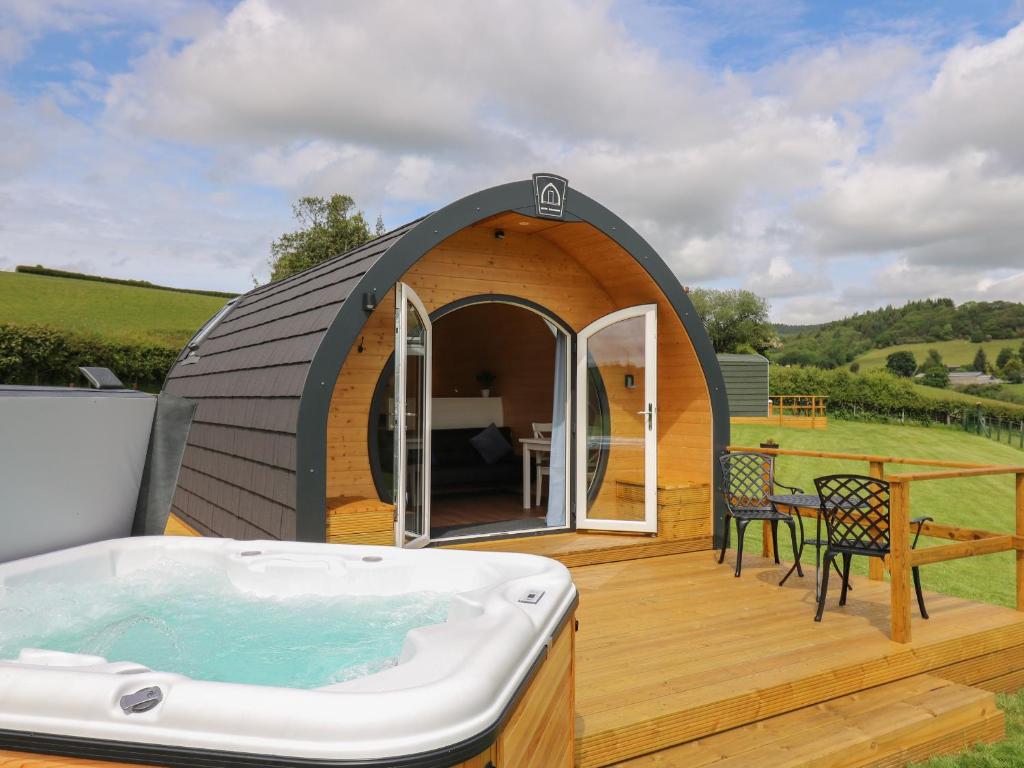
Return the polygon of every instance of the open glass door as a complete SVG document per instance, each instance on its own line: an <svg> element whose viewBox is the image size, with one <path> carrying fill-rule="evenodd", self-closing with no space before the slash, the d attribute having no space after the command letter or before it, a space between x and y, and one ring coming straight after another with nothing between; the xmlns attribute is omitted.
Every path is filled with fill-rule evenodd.
<svg viewBox="0 0 1024 768"><path fill-rule="evenodd" d="M394 496L396 507L396 545L407 547L421 547L429 541L430 521L430 462L431 344L431 327L429 315L419 298L409 286L398 282L396 289L395 397Z"/></svg>
<svg viewBox="0 0 1024 768"><path fill-rule="evenodd" d="M637 532L657 532L657 350L656 305L643 305L620 310L595 321L580 332L577 343L576 488L576 524L579 529Z"/></svg>

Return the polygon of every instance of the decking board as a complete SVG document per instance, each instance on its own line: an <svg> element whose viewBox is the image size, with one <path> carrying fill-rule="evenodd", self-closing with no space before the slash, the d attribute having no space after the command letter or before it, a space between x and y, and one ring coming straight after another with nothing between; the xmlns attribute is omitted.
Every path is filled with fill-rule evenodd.
<svg viewBox="0 0 1024 768"><path fill-rule="evenodd" d="M833 700L621 763L622 768L668 768L675 766L694 768L808 768L825 765L835 768L864 768L868 766L901 765L916 755L927 756L961 750L976 742L1001 739L1004 721L992 694L924 674Z"/></svg>
<svg viewBox="0 0 1024 768"><path fill-rule="evenodd" d="M888 584L856 578L847 607L840 609L832 596L822 624L813 623L813 580L794 578L781 589L776 584L785 569L747 554L742 578L733 578L731 565L717 565L709 551L575 568L573 574L581 594L577 646L577 766L607 765L902 679L947 668L980 683L1003 665L1024 664L1024 613L936 594L927 594L931 621L914 616L915 641L904 646L888 640ZM1004 665L1003 676L1014 671Z"/></svg>

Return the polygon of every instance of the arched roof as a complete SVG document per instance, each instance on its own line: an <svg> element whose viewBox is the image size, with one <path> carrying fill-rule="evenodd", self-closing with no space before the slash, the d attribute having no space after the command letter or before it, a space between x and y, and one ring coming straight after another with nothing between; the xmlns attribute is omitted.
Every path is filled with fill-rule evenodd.
<svg viewBox="0 0 1024 768"><path fill-rule="evenodd" d="M365 295L383 296L417 260L452 234L483 219L511 210L534 217L536 200L533 182L526 179L480 191L315 267L243 295L184 349L168 375L164 390L195 400L198 404L171 510L204 532L244 538L263 537L323 541L325 520L327 418L333 390L346 356L368 317L364 304ZM586 221L616 242L651 274L675 309L693 343L708 382L712 403L716 450L724 446L728 436L728 414L724 386L711 343L687 295L665 263L635 231L612 212L571 187L564 197L564 221Z"/></svg>

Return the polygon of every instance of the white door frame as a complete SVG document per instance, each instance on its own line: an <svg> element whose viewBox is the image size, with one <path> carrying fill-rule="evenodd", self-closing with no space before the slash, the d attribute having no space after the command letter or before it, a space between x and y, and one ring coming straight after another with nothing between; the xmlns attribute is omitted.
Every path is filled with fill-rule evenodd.
<svg viewBox="0 0 1024 768"><path fill-rule="evenodd" d="M432 326L428 311L413 289L400 281L395 289L395 377L394 422L395 426L394 457L395 546L410 548L423 547L430 541L430 497L431 489L430 466L431 444ZM407 418L410 414L406 404L407 399L406 362L408 341L407 330L407 309L410 304L417 312L425 328L425 341L423 361L423 373L425 380L423 402L419 404L418 412L423 421L421 440L421 495L423 507L423 531L413 539L406 541L406 490L408 451Z"/></svg>
<svg viewBox="0 0 1024 768"><path fill-rule="evenodd" d="M653 533L657 533L657 304L647 304L622 309L597 319L579 332L576 347L576 528L581 529ZM596 519L588 518L587 469L587 404L588 340L596 333L618 322L637 317L644 318L644 402L647 406L640 413L645 415L647 426L644 433L644 519L640 521Z"/></svg>

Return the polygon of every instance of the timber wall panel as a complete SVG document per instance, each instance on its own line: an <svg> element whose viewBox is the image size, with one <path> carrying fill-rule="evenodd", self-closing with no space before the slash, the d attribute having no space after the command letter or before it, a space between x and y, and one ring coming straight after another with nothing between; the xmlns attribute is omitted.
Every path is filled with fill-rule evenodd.
<svg viewBox="0 0 1024 768"><path fill-rule="evenodd" d="M434 324L433 375L433 397L476 397L481 387L474 377L485 368L497 376L490 395L502 397L505 426L511 427L515 452L522 454L518 438L532 437L532 422L551 422L556 339L542 319L527 309L504 304L484 304L466 307L441 318Z"/></svg>
<svg viewBox="0 0 1024 768"><path fill-rule="evenodd" d="M536 236L514 230L515 214L507 214L505 238L494 238L495 223L463 229L428 253L403 276L431 312L449 303L470 296L492 294L513 295L540 304L559 316L576 332L594 320L622 307L651 303L658 305L658 428L659 485L684 482L708 484L712 475L712 431L710 398L695 350L673 308L645 270L619 246L589 225L573 223L545 227ZM393 349L394 290L382 297L362 331L363 352L352 346L334 389L328 424L327 495L378 498L370 471L367 443L368 414L375 384ZM702 539L711 532L711 504L708 500Z"/></svg>

